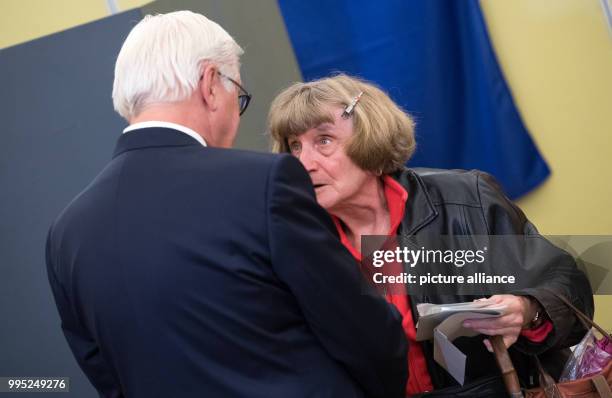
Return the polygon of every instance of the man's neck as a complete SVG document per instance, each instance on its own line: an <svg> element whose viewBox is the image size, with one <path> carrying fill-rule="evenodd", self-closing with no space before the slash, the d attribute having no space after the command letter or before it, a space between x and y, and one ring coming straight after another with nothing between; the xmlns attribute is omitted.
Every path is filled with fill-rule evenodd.
<svg viewBox="0 0 612 398"><path fill-rule="evenodd" d="M131 125L137 123L159 121L173 123L186 127L201 136L208 145L212 145L211 139L205 135L210 130L206 119L198 116L197 110L191 110L189 106L181 103L167 103L169 104L152 105L148 107L133 118L128 121Z"/></svg>

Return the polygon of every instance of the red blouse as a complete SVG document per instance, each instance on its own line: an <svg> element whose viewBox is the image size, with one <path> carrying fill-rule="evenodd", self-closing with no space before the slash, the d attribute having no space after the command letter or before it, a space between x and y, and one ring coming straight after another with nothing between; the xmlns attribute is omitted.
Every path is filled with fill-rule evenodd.
<svg viewBox="0 0 612 398"><path fill-rule="evenodd" d="M394 287L394 294L386 294L387 301L395 305L403 317L402 325L410 348L408 352L408 369L409 375L406 387L406 394L411 395L434 390L432 384L421 343L416 341L416 332L410 308L410 297L404 290L403 294ZM407 192L399 183L389 176L384 176L384 192L388 205L391 227L387 236L395 236L400 224L404 217L405 208L408 196ZM537 328L532 330L525 330L521 334L525 337L535 342L540 342L544 340L552 329L551 321L546 321ZM351 243L345 233L340 220L336 217L332 216L342 243L359 263L362 259L361 255Z"/></svg>
<svg viewBox="0 0 612 398"><path fill-rule="evenodd" d="M409 346L408 357L408 368L409 376L406 388L406 394L411 395L433 390L432 383L427 368L426 361L421 344L416 341L416 329L414 325L410 308L409 296L406 294L386 294L387 301L395 305L403 317L402 326L407 337ZM404 217L405 205L408 197L408 193L400 184L390 177L384 176L384 191L386 198L389 211L391 227L388 233L389 236L395 236L399 226ZM348 239L338 218L332 216L334 222L338 231L341 241L344 245L351 253L357 261L361 262L361 254L353 246Z"/></svg>

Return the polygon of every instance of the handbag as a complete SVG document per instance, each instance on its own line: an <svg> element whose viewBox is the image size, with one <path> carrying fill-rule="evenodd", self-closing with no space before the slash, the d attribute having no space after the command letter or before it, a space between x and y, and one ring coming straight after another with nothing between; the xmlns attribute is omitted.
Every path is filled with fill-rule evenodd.
<svg viewBox="0 0 612 398"><path fill-rule="evenodd" d="M568 397L593 398L612 398L612 360L601 370L593 375L575 380L562 382L557 382L545 371L536 355L536 362L540 376L540 387L525 390L525 398L564 398ZM611 335L594 322L586 315L570 303L567 298L554 292L551 292L573 311L577 318L580 320L587 330L594 328L605 337L612 340Z"/></svg>

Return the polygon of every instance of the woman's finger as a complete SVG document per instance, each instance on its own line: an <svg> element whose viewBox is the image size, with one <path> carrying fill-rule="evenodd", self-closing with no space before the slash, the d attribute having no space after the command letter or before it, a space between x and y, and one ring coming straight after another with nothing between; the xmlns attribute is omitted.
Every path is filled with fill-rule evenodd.
<svg viewBox="0 0 612 398"><path fill-rule="evenodd" d="M497 318L479 319L468 319L464 321L463 326L469 328L474 329L485 329L500 328L518 326L523 326L522 317L512 314Z"/></svg>
<svg viewBox="0 0 612 398"><path fill-rule="evenodd" d="M518 336L520 333L521 328L503 328L501 329L477 329L479 330L473 329L478 333L491 336L500 335L504 336L509 335L514 335Z"/></svg>

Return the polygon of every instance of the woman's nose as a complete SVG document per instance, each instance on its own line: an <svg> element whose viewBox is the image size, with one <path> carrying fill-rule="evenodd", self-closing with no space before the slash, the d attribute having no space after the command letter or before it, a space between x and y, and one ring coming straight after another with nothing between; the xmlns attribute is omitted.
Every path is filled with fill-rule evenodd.
<svg viewBox="0 0 612 398"><path fill-rule="evenodd" d="M316 170L316 164L317 166L315 155L312 150L311 150L307 148L302 148L298 158L309 173L315 170Z"/></svg>

